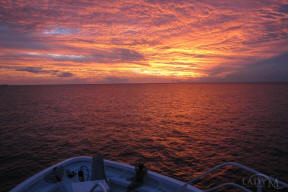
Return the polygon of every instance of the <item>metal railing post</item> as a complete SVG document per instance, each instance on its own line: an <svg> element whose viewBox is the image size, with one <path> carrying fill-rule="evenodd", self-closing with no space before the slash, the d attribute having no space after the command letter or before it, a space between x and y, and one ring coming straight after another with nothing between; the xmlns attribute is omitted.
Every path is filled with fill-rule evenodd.
<svg viewBox="0 0 288 192"><path fill-rule="evenodd" d="M261 175L258 175L257 180L257 192L262 192L262 179Z"/></svg>
<svg viewBox="0 0 288 192"><path fill-rule="evenodd" d="M240 168L247 171L248 172L256 174L257 176L258 181L257 182L257 192L262 192L263 185L262 187L263 178L268 180L272 178L255 170L245 166L238 163L232 162L228 162L217 166L196 177L192 179L187 182L182 186L179 189L187 188L188 184L192 183L196 181L200 180L200 178L205 176L219 169L230 165L233 166ZM249 191L249 189L248 189L243 186L239 187L240 185L233 183L227 183L229 184L224 184L220 185L221 187L225 186L230 185L241 188L241 189ZM288 184L282 181L277 180L277 184L285 188L288 188Z"/></svg>

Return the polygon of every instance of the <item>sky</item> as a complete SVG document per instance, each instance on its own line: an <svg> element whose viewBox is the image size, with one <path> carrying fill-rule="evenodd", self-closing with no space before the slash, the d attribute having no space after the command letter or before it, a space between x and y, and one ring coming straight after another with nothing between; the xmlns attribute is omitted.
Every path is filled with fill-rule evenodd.
<svg viewBox="0 0 288 192"><path fill-rule="evenodd" d="M288 0L243 0L239 1L225 0L101 0L58 0L0 0L0 84L50 84L139 83L203 82L288 82Z"/></svg>

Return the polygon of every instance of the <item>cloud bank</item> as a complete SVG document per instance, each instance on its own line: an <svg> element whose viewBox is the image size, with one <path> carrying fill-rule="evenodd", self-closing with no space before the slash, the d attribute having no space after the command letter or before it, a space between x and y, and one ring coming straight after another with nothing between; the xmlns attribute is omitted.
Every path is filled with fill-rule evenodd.
<svg viewBox="0 0 288 192"><path fill-rule="evenodd" d="M205 0L201 1L191 0L173 0L165 1L161 0L119 1L91 1L87 0L77 1L65 0L56 2L40 0L18 1L8 0L0 2L0 83L11 84L33 84L49 82L56 83L92 83L174 82L191 81L195 82L212 81L288 81L287 73L288 31L288 5L286 0L248 1L250 0L236 1L227 0L219 1Z"/></svg>

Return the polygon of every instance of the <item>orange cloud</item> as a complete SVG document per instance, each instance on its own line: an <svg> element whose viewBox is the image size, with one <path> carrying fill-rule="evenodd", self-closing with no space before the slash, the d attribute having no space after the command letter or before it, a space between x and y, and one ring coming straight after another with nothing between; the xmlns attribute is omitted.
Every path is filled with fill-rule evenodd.
<svg viewBox="0 0 288 192"><path fill-rule="evenodd" d="M210 79L224 78L257 62L281 55L288 51L288 5L286 1L251 1L245 0L238 2L228 0L218 1L205 0L201 1L174 0L168 1L159 0L127 1L76 1L65 0L60 2L54 1L14 1L0 1L0 83L18 83L27 82L35 84L40 83L72 83L79 82L84 83L113 82L150 82L200 81ZM237 80L241 81L240 75Z"/></svg>

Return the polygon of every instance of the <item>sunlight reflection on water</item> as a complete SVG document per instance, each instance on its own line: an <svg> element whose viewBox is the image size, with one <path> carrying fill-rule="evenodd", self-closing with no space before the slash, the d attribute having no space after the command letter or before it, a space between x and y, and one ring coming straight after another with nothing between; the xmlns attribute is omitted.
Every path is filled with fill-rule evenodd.
<svg viewBox="0 0 288 192"><path fill-rule="evenodd" d="M24 86L2 87L0 93L1 102L0 106L1 172L1 189L7 190L28 177L54 163L74 156L85 155L92 155L101 150L106 158L132 164L139 158L144 158L149 168L156 171L185 181L214 166L223 162L234 161L241 163L287 181L288 169L287 161L288 157L288 143L287 139L288 131L288 84L129 84L125 85L76 85L54 86Z"/></svg>

